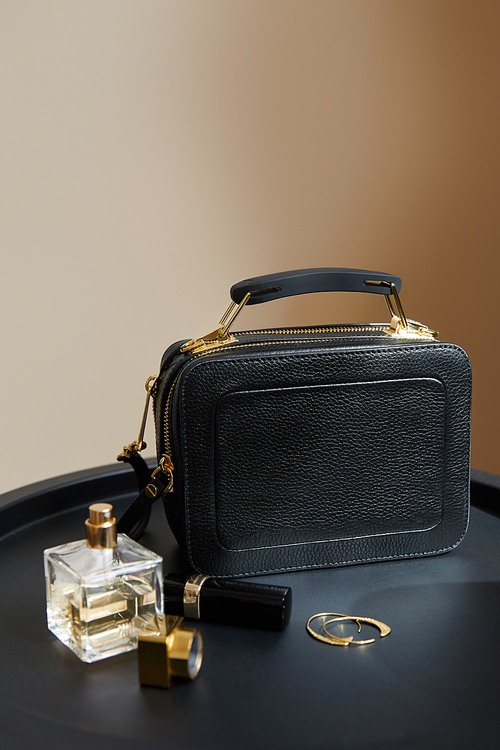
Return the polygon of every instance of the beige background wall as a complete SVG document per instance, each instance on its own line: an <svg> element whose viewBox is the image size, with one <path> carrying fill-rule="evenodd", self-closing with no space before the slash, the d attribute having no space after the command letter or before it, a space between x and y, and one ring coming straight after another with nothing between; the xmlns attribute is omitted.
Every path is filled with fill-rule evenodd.
<svg viewBox="0 0 500 750"><path fill-rule="evenodd" d="M1 211L2 292L0 390L3 438L0 492L61 473L112 462L123 444L136 437L147 375L155 374L161 353L173 340L198 334L218 319L227 305L229 285L248 276L297 267L330 265L372 268L402 275L406 313L441 331L441 339L460 343L471 355L474 375L473 467L500 473L496 434L500 411L497 384L500 335L498 331L500 200L499 166L500 3L481 0L91 0L4 0L0 3ZM385 304L367 295L318 295L245 310L242 326L385 320Z"/></svg>

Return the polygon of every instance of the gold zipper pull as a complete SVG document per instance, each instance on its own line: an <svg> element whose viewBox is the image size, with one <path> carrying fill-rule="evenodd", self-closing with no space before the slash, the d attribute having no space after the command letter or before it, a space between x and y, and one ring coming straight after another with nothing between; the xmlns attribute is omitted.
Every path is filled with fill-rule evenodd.
<svg viewBox="0 0 500 750"><path fill-rule="evenodd" d="M436 339L439 333L416 321L407 319L395 284L393 282L366 280L365 284L369 286L380 286L389 287L390 293L384 296L391 316L391 321L390 326L385 331L391 335L404 337ZM395 311L390 298L392 296L396 304L397 312Z"/></svg>
<svg viewBox="0 0 500 750"><path fill-rule="evenodd" d="M431 329L417 321L409 319L405 319L406 325L403 325L402 321L398 316L394 315L391 320L390 326L388 332L396 336L416 338L424 338L432 340L436 340L439 332Z"/></svg>
<svg viewBox="0 0 500 750"><path fill-rule="evenodd" d="M229 329L239 314L250 298L250 293L247 293L240 303L231 302L229 306L220 320L217 326L201 336L188 342L181 347L181 352L203 351L212 347L236 342L237 340L233 335L229 334Z"/></svg>
<svg viewBox="0 0 500 750"><path fill-rule="evenodd" d="M188 342L181 347L181 352L183 353L191 351L196 351L208 348L211 345L219 345L223 343L231 343L236 341L235 337L230 335L225 339L222 338L223 325L219 324L216 328L210 330L199 337Z"/></svg>
<svg viewBox="0 0 500 750"><path fill-rule="evenodd" d="M121 460L124 458L129 458L132 454L137 453L145 449L148 445L143 441L146 426L149 406L152 393L157 381L158 376L150 376L145 383L145 387L147 394L138 437L139 438L128 445L123 447L123 451L117 458L117 460Z"/></svg>

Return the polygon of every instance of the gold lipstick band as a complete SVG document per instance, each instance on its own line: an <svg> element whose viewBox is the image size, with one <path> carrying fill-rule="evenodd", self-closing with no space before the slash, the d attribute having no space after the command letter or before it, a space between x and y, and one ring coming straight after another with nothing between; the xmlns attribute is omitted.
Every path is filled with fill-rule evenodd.
<svg viewBox="0 0 500 750"><path fill-rule="evenodd" d="M205 581L211 577L204 574L193 574L187 581L184 588L183 601L184 617L195 619L200 619L200 598L201 588Z"/></svg>

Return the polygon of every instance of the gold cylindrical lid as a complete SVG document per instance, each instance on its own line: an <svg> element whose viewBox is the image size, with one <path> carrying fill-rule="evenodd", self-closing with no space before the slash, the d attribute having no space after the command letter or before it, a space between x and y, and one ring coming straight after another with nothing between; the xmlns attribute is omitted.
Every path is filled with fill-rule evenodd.
<svg viewBox="0 0 500 750"><path fill-rule="evenodd" d="M86 536L87 546L94 548L114 548L117 544L117 526L116 519L113 515L113 506L108 503L96 503L89 506L90 517L85 521L86 527Z"/></svg>

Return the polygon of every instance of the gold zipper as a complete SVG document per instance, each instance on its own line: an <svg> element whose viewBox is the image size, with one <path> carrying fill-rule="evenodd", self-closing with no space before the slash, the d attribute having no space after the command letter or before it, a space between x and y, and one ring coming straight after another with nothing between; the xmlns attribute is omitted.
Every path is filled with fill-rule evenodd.
<svg viewBox="0 0 500 750"><path fill-rule="evenodd" d="M393 316L390 325L378 324L350 325L325 327L305 328L295 328L269 329L245 331L240 332L234 335L262 335L266 334L279 335L291 335L335 333L356 333L379 332L383 333L389 336L396 336L399 338L420 338L436 340L438 332L431 329L417 321L405 318L406 325L402 324L401 319L397 316ZM227 342L220 342L221 346Z"/></svg>
<svg viewBox="0 0 500 750"><path fill-rule="evenodd" d="M282 344L283 345L288 345L294 342L289 340L281 340L279 341L271 340L266 341L250 342L241 344L237 343L231 345L230 350L261 346ZM212 348L211 350L198 353L194 355L194 358L216 354L222 351L228 351L228 346L222 346L218 348ZM336 339L328 338L314 338L297 340L297 343L312 343L329 342Z"/></svg>
<svg viewBox="0 0 500 750"><path fill-rule="evenodd" d="M270 329L246 331L239 332L239 335L253 335L274 334L278 335L295 334L335 333L358 332L380 331L382 332L386 330L386 326L373 324L375 325L343 326L327 327L305 328L296 328Z"/></svg>
<svg viewBox="0 0 500 750"><path fill-rule="evenodd" d="M163 425L164 433L164 457L167 457L170 461L172 472L174 468L172 458L172 449L170 437L170 405L174 388L178 379L178 375L172 383L168 394L164 412L164 421ZM170 491L174 490L172 485L172 487Z"/></svg>

